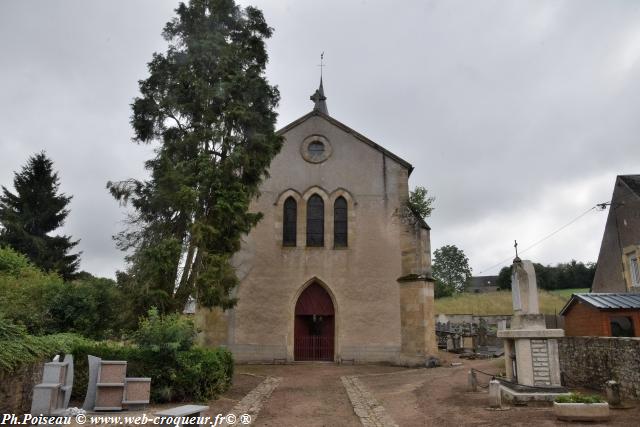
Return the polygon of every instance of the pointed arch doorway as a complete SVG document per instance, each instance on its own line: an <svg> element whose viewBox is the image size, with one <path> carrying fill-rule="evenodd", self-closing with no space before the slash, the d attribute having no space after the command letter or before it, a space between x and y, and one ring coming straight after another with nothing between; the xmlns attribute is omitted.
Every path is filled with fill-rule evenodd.
<svg viewBox="0 0 640 427"><path fill-rule="evenodd" d="M294 337L294 361L334 361L335 312L332 298L322 285L314 281L301 293L296 303L295 310Z"/></svg>

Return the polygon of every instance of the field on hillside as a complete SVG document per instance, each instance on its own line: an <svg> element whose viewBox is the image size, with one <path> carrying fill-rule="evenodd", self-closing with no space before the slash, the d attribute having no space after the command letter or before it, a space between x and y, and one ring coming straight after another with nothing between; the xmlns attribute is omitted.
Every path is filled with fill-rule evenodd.
<svg viewBox="0 0 640 427"><path fill-rule="evenodd" d="M552 294L558 295L566 299L567 300L570 298L573 293L589 293L589 288L580 289L576 288L577 289L563 289L551 291Z"/></svg>
<svg viewBox="0 0 640 427"><path fill-rule="evenodd" d="M435 299L435 305L436 314L475 314L486 315L509 314L513 313L511 291L498 291L496 292L478 294L472 293L465 293L450 297ZM565 289L550 292L539 289L539 301L541 313L550 314L555 314L559 312L568 300L572 293L584 292L588 292L588 289Z"/></svg>

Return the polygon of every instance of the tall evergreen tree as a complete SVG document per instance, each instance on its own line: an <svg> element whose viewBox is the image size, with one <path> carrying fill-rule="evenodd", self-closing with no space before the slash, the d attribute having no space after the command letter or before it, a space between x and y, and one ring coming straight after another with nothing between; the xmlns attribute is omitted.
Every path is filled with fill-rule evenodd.
<svg viewBox="0 0 640 427"><path fill-rule="evenodd" d="M134 289L138 296L166 311L182 309L189 296L195 296L200 304L206 306L232 307L236 302L229 294L238 281L229 259L240 247L241 236L257 224L262 214L248 212L251 200L258 195L258 188L272 159L281 149L281 139L275 132L276 114L274 110L279 100L279 93L264 77L267 55L264 42L272 33L259 10L252 7L240 8L231 0L192 0L187 4L181 3L176 10L177 16L165 26L163 35L169 44L166 54L155 54L148 66L150 77L139 82L141 96L133 100L131 121L137 143L157 143L156 155L144 164L151 177L146 181L130 180L106 183L112 195L122 203L130 202L134 209L128 229L116 236L119 248L130 251L128 272L118 278L130 289Z"/></svg>
<svg viewBox="0 0 640 427"><path fill-rule="evenodd" d="M79 241L72 241L70 237L62 235L50 236L49 233L61 227L69 213L67 207L72 197L59 193L59 175L53 171L53 163L43 151L29 158L27 163L19 173L15 173L13 182L16 193L11 192L3 185L0 197L0 223L3 227L0 231L0 244L9 246L15 250L24 254L37 266L43 270L56 272L66 279L71 279L79 266L80 254L69 254L70 250L77 245Z"/></svg>

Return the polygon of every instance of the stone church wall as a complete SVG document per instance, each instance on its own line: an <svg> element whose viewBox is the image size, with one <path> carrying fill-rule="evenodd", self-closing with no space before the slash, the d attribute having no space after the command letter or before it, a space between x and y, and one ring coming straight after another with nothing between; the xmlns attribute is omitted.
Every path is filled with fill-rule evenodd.
<svg viewBox="0 0 640 427"><path fill-rule="evenodd" d="M238 361L269 361L275 358L293 359L294 309L298 296L311 281L319 282L333 298L335 312L335 358L364 362L393 361L401 352L400 286L396 280L404 274L403 257L409 256L400 238L405 226L398 215L401 204L407 195L407 168L361 141L354 135L316 115L285 132L286 141L281 152L271 164L270 176L261 187L261 196L252 204L252 210L262 212L265 216L244 241L242 250L235 259L241 281L237 290L238 306L222 315L195 314L198 325L203 331L201 338L211 344L227 344ZM325 246L320 248L305 246L306 201L313 193L321 195L325 203ZM333 248L333 202L341 194L347 199L349 211L348 248ZM282 247L282 213L284 200L290 195L298 201L297 246ZM330 142L332 150L331 157L322 163L313 164L301 159L301 143L310 135L321 135ZM421 264L430 263L428 245L423 245L416 259L415 246L412 258ZM228 334L223 333L220 325L225 325Z"/></svg>
<svg viewBox="0 0 640 427"><path fill-rule="evenodd" d="M400 293L401 297L400 301L402 324L402 354L408 357L423 357L437 354L437 345L436 336L434 332L435 328L433 298L434 300L434 282L414 281L399 284L401 288Z"/></svg>

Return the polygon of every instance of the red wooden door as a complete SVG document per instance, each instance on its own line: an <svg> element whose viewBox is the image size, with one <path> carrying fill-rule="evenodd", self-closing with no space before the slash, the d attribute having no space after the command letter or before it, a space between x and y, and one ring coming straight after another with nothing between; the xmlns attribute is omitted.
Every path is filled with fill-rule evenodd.
<svg viewBox="0 0 640 427"><path fill-rule="evenodd" d="M322 286L316 283L312 283L301 294L296 304L295 313L294 338L294 357L296 361L334 361L334 307L330 296Z"/></svg>

